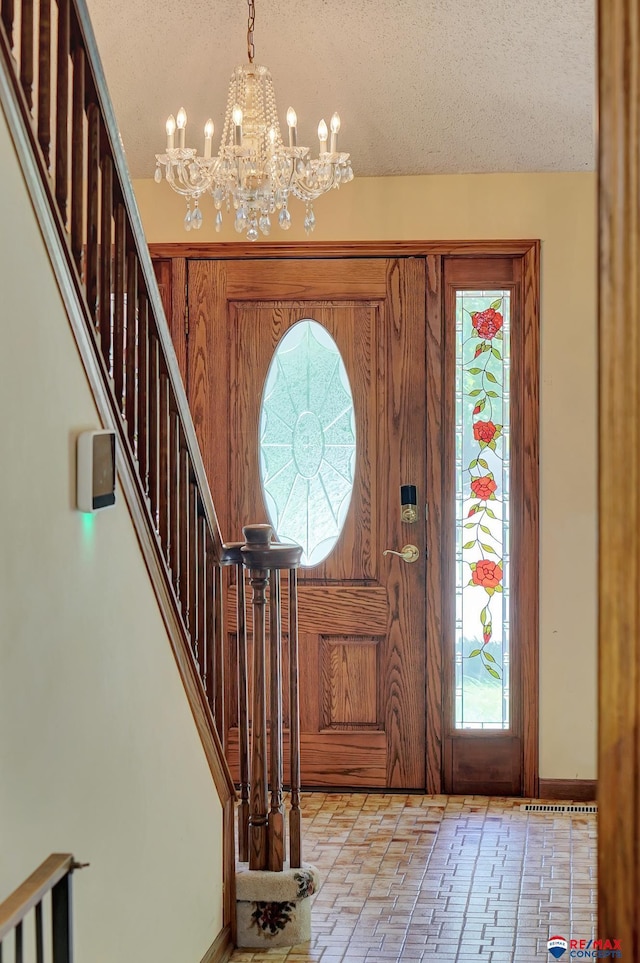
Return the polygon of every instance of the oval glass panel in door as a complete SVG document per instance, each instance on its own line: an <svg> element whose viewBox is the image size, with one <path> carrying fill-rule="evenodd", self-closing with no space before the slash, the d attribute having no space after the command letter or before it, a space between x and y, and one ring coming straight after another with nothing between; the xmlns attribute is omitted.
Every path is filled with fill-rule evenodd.
<svg viewBox="0 0 640 963"><path fill-rule="evenodd" d="M344 362L337 345L327 330L317 322L306 318L293 325L280 341L269 366L260 409L260 470L262 490L270 522L281 541L298 543L303 549L301 564L306 567L319 564L328 556L340 536L346 517L353 487L356 451L356 436L353 398Z"/></svg>

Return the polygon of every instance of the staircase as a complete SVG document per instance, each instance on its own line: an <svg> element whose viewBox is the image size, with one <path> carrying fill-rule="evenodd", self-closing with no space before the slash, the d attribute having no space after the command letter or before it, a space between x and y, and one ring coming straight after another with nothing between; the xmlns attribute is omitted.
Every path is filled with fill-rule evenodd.
<svg viewBox="0 0 640 963"><path fill-rule="evenodd" d="M0 97L91 387L104 424L114 428L118 438L118 473L162 613L189 704L223 808L224 929L212 959L220 959L234 938L236 858L234 842L235 787L224 753L225 713L224 658L238 659L240 755L239 857L253 869L282 872L286 858L282 760L282 634L280 610L280 571L288 570L291 654L288 680L290 706L297 706L296 579L300 550L274 545L262 526L248 527L246 544L224 545L132 189L87 10L82 0L0 0ZM239 610L237 649L225 655L222 579L225 566L235 566L239 585L248 571L253 589L253 663L252 706L249 710L246 620ZM289 866L301 867L299 787L299 733L295 711L290 722L292 807ZM281 680L266 696L267 650L270 678ZM271 721L267 748L267 712Z"/></svg>

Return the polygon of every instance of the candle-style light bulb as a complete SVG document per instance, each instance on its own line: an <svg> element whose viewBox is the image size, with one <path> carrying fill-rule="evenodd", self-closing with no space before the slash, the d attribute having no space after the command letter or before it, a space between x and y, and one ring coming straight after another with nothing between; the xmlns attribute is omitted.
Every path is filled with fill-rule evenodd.
<svg viewBox="0 0 640 963"><path fill-rule="evenodd" d="M208 160L211 156L212 140L214 132L214 124L211 118L209 118L205 125L204 130L205 141L204 148L204 157Z"/></svg>
<svg viewBox="0 0 640 963"><path fill-rule="evenodd" d="M318 125L318 136L320 143L320 153L326 153L327 147L328 129L326 123L323 118Z"/></svg>
<svg viewBox="0 0 640 963"><path fill-rule="evenodd" d="M174 145L174 136L176 128L176 121L174 116L170 115L166 122L167 146L167 150L173 149Z"/></svg>
<svg viewBox="0 0 640 963"><path fill-rule="evenodd" d="M296 146L297 142L297 133L296 129L297 125L297 116L294 108L290 106L287 111L286 118L289 131L289 147L292 148Z"/></svg>
<svg viewBox="0 0 640 963"><path fill-rule="evenodd" d="M182 106L177 113L176 122L178 130L178 148L185 148L185 141L187 117L186 112Z"/></svg>
<svg viewBox="0 0 640 963"><path fill-rule="evenodd" d="M232 119L234 126L234 146L241 146L242 142L242 128L243 112L239 105L236 104L233 109L232 114Z"/></svg>
<svg viewBox="0 0 640 963"><path fill-rule="evenodd" d="M337 135L340 129L341 124L339 114L336 111L332 116L330 124L331 134L331 142L330 149L331 153L335 153L337 145Z"/></svg>

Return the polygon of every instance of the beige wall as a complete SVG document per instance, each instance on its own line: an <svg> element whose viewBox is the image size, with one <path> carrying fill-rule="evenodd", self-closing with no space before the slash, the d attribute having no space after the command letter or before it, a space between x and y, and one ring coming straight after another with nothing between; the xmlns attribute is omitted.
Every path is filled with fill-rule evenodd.
<svg viewBox="0 0 640 963"><path fill-rule="evenodd" d="M0 612L0 901L51 852L68 851L92 865L74 878L77 959L97 963L198 963L222 927L221 810L121 490L115 507L90 518L74 509L75 438L79 430L101 426L0 111L0 313L0 405L2 417Z"/></svg>
<svg viewBox="0 0 640 963"><path fill-rule="evenodd" d="M541 438L540 775L545 778L596 778L596 450L596 182L594 173L576 174L468 175L382 178L359 178L317 202L315 240L363 240L537 238L542 239ZM239 240L227 215L223 233L215 234L213 206L209 198L203 202L204 226L198 234L183 231L184 202L165 185L148 180L134 182L148 241ZM294 227L286 234L275 228L269 240L304 240L302 205L291 204Z"/></svg>

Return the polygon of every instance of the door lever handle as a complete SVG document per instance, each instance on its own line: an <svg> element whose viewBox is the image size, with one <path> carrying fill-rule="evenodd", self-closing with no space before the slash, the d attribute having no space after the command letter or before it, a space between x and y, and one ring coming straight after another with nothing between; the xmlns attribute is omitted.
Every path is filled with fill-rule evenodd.
<svg viewBox="0 0 640 963"><path fill-rule="evenodd" d="M396 551L388 549L383 551L383 555L395 555L401 558L408 563L414 563L419 557L419 551L418 547L412 544L408 544L403 547L401 551Z"/></svg>

